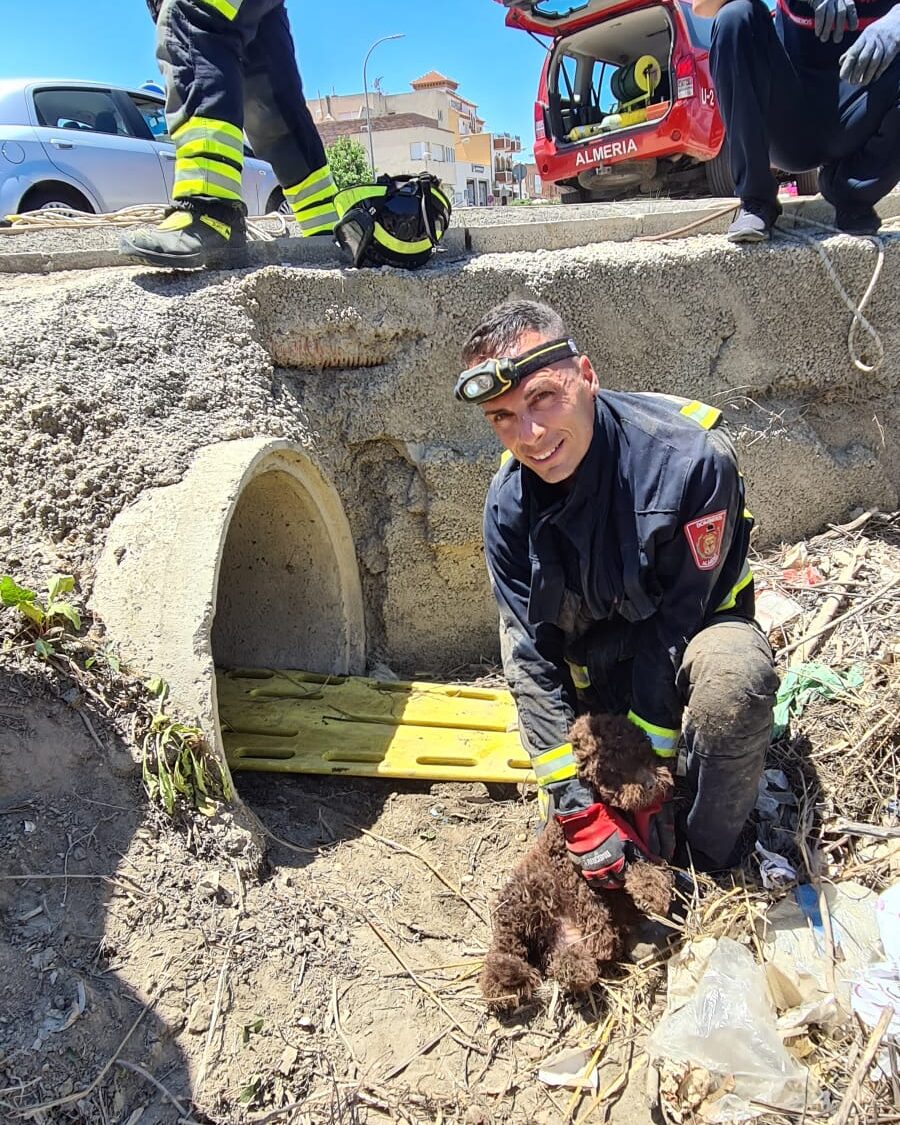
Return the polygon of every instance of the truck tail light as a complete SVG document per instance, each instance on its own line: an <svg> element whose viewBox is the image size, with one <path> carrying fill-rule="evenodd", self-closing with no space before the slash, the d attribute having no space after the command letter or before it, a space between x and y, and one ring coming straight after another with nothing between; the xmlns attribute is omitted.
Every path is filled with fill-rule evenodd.
<svg viewBox="0 0 900 1125"><path fill-rule="evenodd" d="M542 103L536 102L534 108L534 120L535 140L541 140L545 139L544 107Z"/></svg>
<svg viewBox="0 0 900 1125"><path fill-rule="evenodd" d="M676 89L676 100L682 100L694 97L696 88L696 68L693 56L684 54L675 65Z"/></svg>

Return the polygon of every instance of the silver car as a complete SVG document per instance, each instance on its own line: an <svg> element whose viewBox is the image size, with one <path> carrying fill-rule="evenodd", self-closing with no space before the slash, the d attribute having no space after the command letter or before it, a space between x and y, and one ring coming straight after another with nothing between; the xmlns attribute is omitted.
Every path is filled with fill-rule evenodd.
<svg viewBox="0 0 900 1125"><path fill-rule="evenodd" d="M70 207L99 214L138 204L163 204L169 201L173 184L175 149L166 131L163 99L148 90L133 90L85 81L40 79L0 79L0 216L44 208ZM285 202L270 164L254 158L247 147L242 192L250 215L277 210Z"/></svg>

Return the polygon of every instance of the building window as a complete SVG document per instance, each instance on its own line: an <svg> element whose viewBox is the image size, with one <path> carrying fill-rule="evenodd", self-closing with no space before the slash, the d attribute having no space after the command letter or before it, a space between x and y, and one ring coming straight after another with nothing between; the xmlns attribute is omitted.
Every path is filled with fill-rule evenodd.
<svg viewBox="0 0 900 1125"><path fill-rule="evenodd" d="M455 163L456 161L456 157L455 148L449 147L445 148L446 159L448 162Z"/></svg>
<svg viewBox="0 0 900 1125"><path fill-rule="evenodd" d="M428 146L426 142L414 142L410 144L410 155L412 159L419 160L423 160L428 159L429 154L428 150Z"/></svg>
<svg viewBox="0 0 900 1125"><path fill-rule="evenodd" d="M431 159L438 162L444 162L444 146L440 144L431 144Z"/></svg>

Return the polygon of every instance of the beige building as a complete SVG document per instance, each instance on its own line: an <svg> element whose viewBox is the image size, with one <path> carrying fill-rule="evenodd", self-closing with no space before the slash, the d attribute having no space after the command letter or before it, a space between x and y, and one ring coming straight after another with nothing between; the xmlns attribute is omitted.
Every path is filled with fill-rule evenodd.
<svg viewBox="0 0 900 1125"><path fill-rule="evenodd" d="M454 193L457 170L453 134L434 119L415 113L401 113L372 119L372 138L376 173L387 172L396 175L407 173L430 172L440 180L446 192ZM326 147L341 136L348 136L358 141L369 155L369 139L365 119L354 118L340 121L317 121L317 128Z"/></svg>
<svg viewBox="0 0 900 1125"><path fill-rule="evenodd" d="M517 194L512 172L512 154L521 151L520 138L507 134L484 132L484 120L478 116L476 104L458 94L458 83L433 70L412 82L410 92L389 95L377 89L368 93L376 169L397 172L426 170L440 176L455 205L492 205ZM327 146L336 135L355 135L369 151L364 93L340 95L334 94L308 101L310 110Z"/></svg>

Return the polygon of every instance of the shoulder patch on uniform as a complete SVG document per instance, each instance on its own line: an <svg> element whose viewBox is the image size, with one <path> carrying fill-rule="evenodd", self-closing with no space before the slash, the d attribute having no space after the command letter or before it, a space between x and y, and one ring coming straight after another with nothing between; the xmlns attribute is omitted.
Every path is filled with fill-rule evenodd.
<svg viewBox="0 0 900 1125"><path fill-rule="evenodd" d="M714 569L720 558L722 544L727 514L728 510L724 509L695 519L684 525L684 531L697 567L702 571Z"/></svg>

